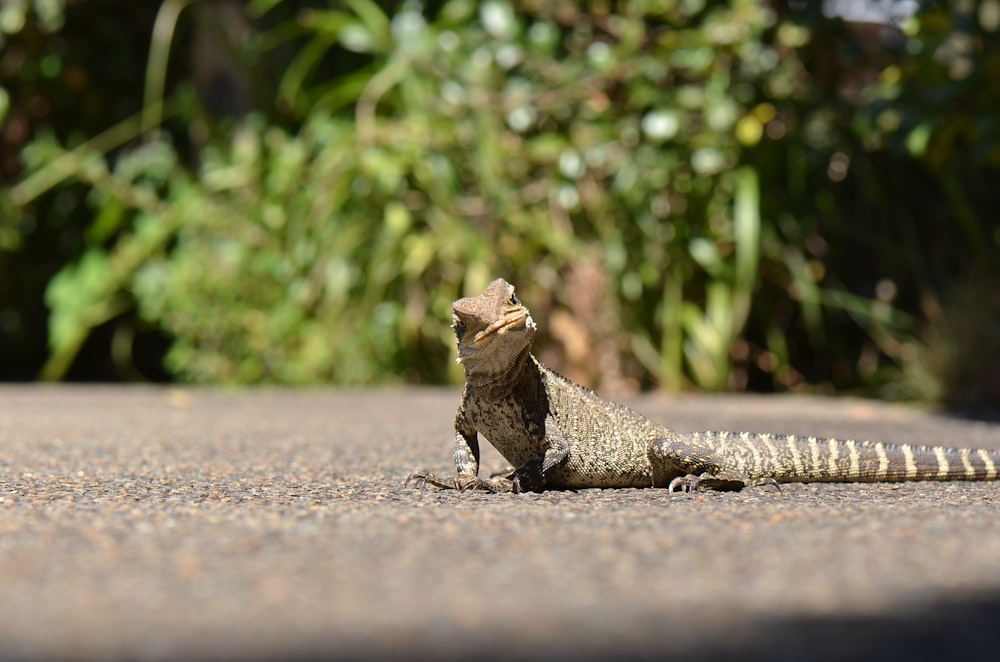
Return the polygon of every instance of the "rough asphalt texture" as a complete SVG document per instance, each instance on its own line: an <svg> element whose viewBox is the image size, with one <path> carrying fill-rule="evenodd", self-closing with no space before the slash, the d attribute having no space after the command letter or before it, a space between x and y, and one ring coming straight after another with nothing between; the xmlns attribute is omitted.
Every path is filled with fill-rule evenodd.
<svg viewBox="0 0 1000 662"><path fill-rule="evenodd" d="M595 490L522 495L487 495L402 487L413 469L451 472L452 420L459 390L317 391L213 391L140 388L0 386L0 660L160 660L467 659L869 659L987 659L1000 650L1000 484L796 485L719 494L670 494L662 490ZM738 429L1000 448L1000 426L854 400L654 395L627 403L677 430ZM484 452L484 470L500 470L504 463L493 451Z"/></svg>

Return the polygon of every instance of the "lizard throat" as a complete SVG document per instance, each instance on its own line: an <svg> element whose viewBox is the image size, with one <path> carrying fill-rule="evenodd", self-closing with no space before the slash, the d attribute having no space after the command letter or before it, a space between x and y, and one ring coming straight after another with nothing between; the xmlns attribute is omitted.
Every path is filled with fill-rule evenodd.
<svg viewBox="0 0 1000 662"><path fill-rule="evenodd" d="M466 382L479 388L494 390L498 389L505 390L509 388L518 381L529 361L530 353L530 344L509 347L509 352L474 352L464 357L460 357L459 362L464 366Z"/></svg>

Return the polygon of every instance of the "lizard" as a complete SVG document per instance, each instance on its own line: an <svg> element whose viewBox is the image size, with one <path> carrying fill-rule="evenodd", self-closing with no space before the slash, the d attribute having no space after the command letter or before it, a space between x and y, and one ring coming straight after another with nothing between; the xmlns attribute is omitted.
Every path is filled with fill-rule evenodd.
<svg viewBox="0 0 1000 662"><path fill-rule="evenodd" d="M751 432L677 432L654 422L626 406L601 399L592 391L547 368L530 353L537 325L509 282L499 277L478 296L461 298L452 304L452 324L466 381L455 420L454 458L457 474L447 479L426 472L413 472L405 482L461 490L483 490L495 493L594 488L665 487L670 491L739 490L747 486L793 482L888 482L938 480L997 480L1000 450L923 446ZM502 476L479 477L481 433L514 468Z"/></svg>

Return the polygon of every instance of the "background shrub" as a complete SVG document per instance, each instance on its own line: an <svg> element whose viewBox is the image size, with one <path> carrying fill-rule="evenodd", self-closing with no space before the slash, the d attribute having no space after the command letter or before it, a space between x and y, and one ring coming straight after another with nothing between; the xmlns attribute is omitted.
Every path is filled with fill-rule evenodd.
<svg viewBox="0 0 1000 662"><path fill-rule="evenodd" d="M898 25L863 23L762 1L590 3L425 2L164 2L157 14L94 0L69 4L25 3L23 28L6 35L14 49L41 62L35 76L4 66L8 121L20 123L21 160L6 161L0 303L10 353L30 357L11 378L39 364L39 293L46 286L49 354L42 377L148 376L212 382L355 383L456 379L450 364L449 304L501 274L517 284L547 332L537 350L575 378L611 390L653 385L710 389L857 389L890 397L948 398L955 390L941 366L984 362L953 327L970 284L995 277L1000 233L996 220L998 151L996 107L1000 2L926 6ZM115 34L130 19L150 42L108 44L114 66L88 65L78 33ZM72 116L83 88L104 124ZM31 115L40 97L50 110Z"/></svg>

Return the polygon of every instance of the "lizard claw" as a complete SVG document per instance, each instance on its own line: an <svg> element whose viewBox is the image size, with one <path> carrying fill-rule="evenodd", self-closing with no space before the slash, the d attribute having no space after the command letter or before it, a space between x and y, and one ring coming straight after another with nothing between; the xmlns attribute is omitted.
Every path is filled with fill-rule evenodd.
<svg viewBox="0 0 1000 662"><path fill-rule="evenodd" d="M448 482L441 479L432 474L424 472L414 472L409 475L404 482L403 488L409 487L411 482L422 491L426 488L427 484L434 485L438 487L448 488L452 488L456 487L453 483L449 484Z"/></svg>
<svg viewBox="0 0 1000 662"><path fill-rule="evenodd" d="M463 476L459 475L454 480L456 489L461 493L468 491L475 491L484 488L485 481L475 476Z"/></svg>
<svg viewBox="0 0 1000 662"><path fill-rule="evenodd" d="M696 491L698 485L701 481L701 477L692 474L688 474L684 476L678 476L671 480L668 486L668 492L672 493L677 491L688 492Z"/></svg>
<svg viewBox="0 0 1000 662"><path fill-rule="evenodd" d="M753 487L758 487L773 486L780 494L781 490L779 483L773 478L769 476L761 479L757 479L750 481L749 485Z"/></svg>
<svg viewBox="0 0 1000 662"><path fill-rule="evenodd" d="M498 478L484 479L474 476L465 476L461 475L455 478L456 487L460 492L481 490L492 493L508 493L517 491L512 480L505 478Z"/></svg>

